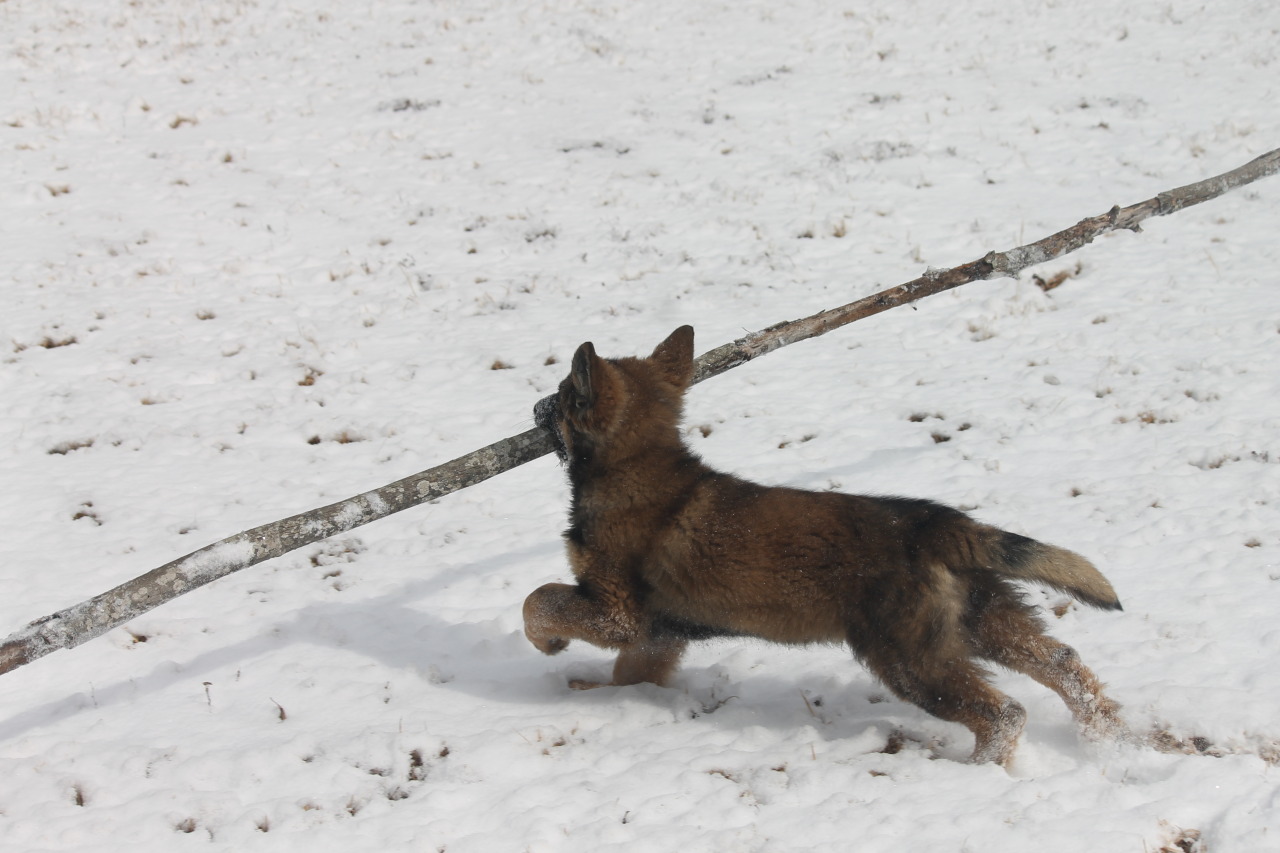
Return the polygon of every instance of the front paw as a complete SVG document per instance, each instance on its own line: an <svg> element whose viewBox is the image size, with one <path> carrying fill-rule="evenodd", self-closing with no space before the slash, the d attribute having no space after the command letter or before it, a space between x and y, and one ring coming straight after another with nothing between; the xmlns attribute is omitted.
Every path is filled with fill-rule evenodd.
<svg viewBox="0 0 1280 853"><path fill-rule="evenodd" d="M546 584L535 591L526 598L523 609L524 628L526 636L537 649L547 655L557 654L568 646L570 638L563 636L565 624L564 613L568 601L572 600L574 588L564 584Z"/></svg>
<svg viewBox="0 0 1280 853"><path fill-rule="evenodd" d="M569 639L557 636L547 636L535 635L526 627L525 633L530 642L540 651L547 655L554 655L564 650L569 644Z"/></svg>

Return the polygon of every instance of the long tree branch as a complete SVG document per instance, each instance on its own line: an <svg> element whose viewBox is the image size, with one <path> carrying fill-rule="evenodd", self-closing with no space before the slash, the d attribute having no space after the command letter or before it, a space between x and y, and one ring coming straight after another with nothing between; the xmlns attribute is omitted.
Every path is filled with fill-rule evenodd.
<svg viewBox="0 0 1280 853"><path fill-rule="evenodd" d="M392 514L476 484L552 451L550 438L535 428L377 489L228 537L155 569L95 597L32 622L0 643L0 675L57 650L77 646L167 602L224 576ZM926 272L923 276L840 307L766 328L702 354L695 365L695 384L790 344L817 336L866 317L974 281L1018 275L1022 270L1079 249L1103 234L1120 229L1138 231L1141 222L1150 217L1166 215L1219 196L1235 188L1280 171L1280 148L1229 172L1173 190L1126 208L1117 207L1035 242L986 256L950 269Z"/></svg>
<svg viewBox="0 0 1280 853"><path fill-rule="evenodd" d="M1151 199L1080 221L1075 225L1037 241L1002 252L991 252L982 258L949 269L927 271L923 276L848 304L796 320L780 323L712 350L699 358L693 382L698 382L784 346L813 337L892 308L975 281L1003 277L1016 277L1021 271L1079 249L1105 233L1121 229L1140 231L1140 223L1151 217L1167 215L1217 197L1230 190L1280 171L1280 149L1276 149L1232 171L1160 194Z"/></svg>

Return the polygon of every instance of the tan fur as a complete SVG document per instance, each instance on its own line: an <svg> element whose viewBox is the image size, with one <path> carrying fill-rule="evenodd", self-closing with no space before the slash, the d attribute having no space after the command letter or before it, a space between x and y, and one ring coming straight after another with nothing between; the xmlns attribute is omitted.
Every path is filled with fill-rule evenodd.
<svg viewBox="0 0 1280 853"><path fill-rule="evenodd" d="M1010 576L1025 580L1038 582L1076 595L1087 601L1100 603L1104 607L1118 599L1112 586L1093 564L1078 554L1071 551L1042 543L1032 559L1015 570L1010 570Z"/></svg>
<svg viewBox="0 0 1280 853"><path fill-rule="evenodd" d="M1045 583L1100 608L1120 609L1113 589L1097 569L1077 554L978 523L956 510L933 502L766 487L711 470L683 445L678 431L683 397L692 373L693 329L679 328L647 358L601 359L589 342L580 347L559 393L536 408L537 421L557 438L574 494L565 546L577 584L547 584L528 596L524 606L525 633L539 650L554 655L575 638L619 651L610 684L666 683L689 641L715 636L750 636L790 644L844 642L899 697L975 732L974 761L1008 762L1026 717L1021 705L989 685L981 658L1029 675L1059 693L1087 734L1104 735L1122 731L1117 708L1072 649L1043 634L1043 625L1010 582L1015 579Z"/></svg>

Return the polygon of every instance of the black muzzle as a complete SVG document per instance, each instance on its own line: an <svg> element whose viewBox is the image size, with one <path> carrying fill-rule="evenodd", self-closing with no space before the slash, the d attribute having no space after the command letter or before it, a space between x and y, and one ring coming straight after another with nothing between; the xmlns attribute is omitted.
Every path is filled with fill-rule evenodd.
<svg viewBox="0 0 1280 853"><path fill-rule="evenodd" d="M560 419L560 411L556 394L541 399L535 405L533 409L534 420L536 425L546 431L552 440L556 454L562 463L567 461L567 450L559 423Z"/></svg>

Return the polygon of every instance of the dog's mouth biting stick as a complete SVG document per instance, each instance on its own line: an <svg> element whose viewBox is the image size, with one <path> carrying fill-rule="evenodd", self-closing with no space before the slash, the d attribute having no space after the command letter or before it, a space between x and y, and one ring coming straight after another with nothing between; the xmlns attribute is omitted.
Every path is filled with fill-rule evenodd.
<svg viewBox="0 0 1280 853"><path fill-rule="evenodd" d="M567 448L560 430L557 425L559 418L559 409L557 401L557 395L550 395L539 400L533 408L534 420L536 425L545 431L554 444L554 450L561 463L567 462Z"/></svg>

